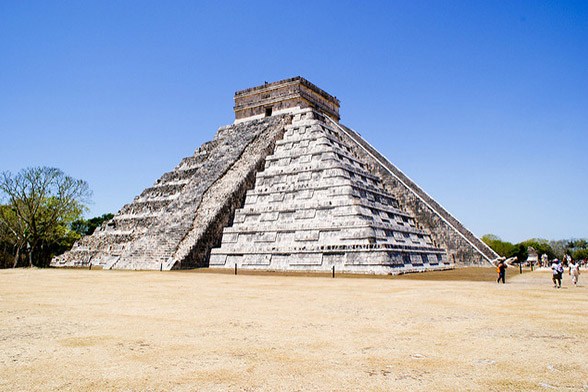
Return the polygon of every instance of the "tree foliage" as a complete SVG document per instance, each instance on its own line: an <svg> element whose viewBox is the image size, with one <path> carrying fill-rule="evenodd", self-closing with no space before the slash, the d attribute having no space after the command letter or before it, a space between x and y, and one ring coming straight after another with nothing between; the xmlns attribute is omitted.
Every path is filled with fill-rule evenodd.
<svg viewBox="0 0 588 392"><path fill-rule="evenodd" d="M481 239L497 253L502 256L507 258L517 256L519 261L525 261L528 256L528 248L533 247L537 252L540 258L545 253L550 260L556 258L563 259L566 254L577 260L588 259L588 240L584 239L569 239L565 240L549 241L545 239L535 238L527 240L517 244L513 244L509 242L502 241L498 236L491 234L486 234Z"/></svg>
<svg viewBox="0 0 588 392"><path fill-rule="evenodd" d="M567 249L567 245L569 244L569 240L553 240L549 243L557 258L562 259L566 253Z"/></svg>
<svg viewBox="0 0 588 392"><path fill-rule="evenodd" d="M513 257L513 252L516 252L515 247L512 243L503 241L497 236L492 234L486 234L480 239L485 243L491 248L498 254L503 257Z"/></svg>
<svg viewBox="0 0 588 392"><path fill-rule="evenodd" d="M71 225L71 229L82 236L87 235L91 235L103 222L111 220L115 216L109 212L98 217L94 217L89 219L79 219L74 221Z"/></svg>
<svg viewBox="0 0 588 392"><path fill-rule="evenodd" d="M2 203L0 207L0 223L4 235L14 248L14 267L19 263L23 254L27 256L29 265L47 266L52 256L80 236L75 233L70 233L70 224L81 216L86 209L85 205L91 194L88 185L85 181L72 178L56 168L43 167L25 168L16 174L9 172L0 173L0 195Z"/></svg>
<svg viewBox="0 0 588 392"><path fill-rule="evenodd" d="M547 254L548 258L552 259L556 257L555 253L552 248L549 244L548 240L542 239L529 239L521 243L525 248L532 247L538 252L540 258L543 254Z"/></svg>
<svg viewBox="0 0 588 392"><path fill-rule="evenodd" d="M14 245L15 239L11 233L6 225L0 223L0 268L6 268L12 266L14 262L14 253L15 249ZM0 205L0 209L4 209L8 207L3 205Z"/></svg>
<svg viewBox="0 0 588 392"><path fill-rule="evenodd" d="M582 248L584 249L579 249L573 252L572 254L572 258L576 260L579 260L588 259L588 248Z"/></svg>

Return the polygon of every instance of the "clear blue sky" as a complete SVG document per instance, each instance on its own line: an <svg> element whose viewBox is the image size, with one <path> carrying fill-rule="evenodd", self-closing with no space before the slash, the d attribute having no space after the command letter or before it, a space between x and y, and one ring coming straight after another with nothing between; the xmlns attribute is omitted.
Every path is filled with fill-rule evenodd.
<svg viewBox="0 0 588 392"><path fill-rule="evenodd" d="M218 127L233 122L233 94L237 90L299 74L340 99L342 123L354 128L478 236L491 232L512 243L533 237L556 239L588 236L588 1L558 1L242 1L0 1L0 170L17 171L25 166L57 166L72 176L88 180L94 194L89 216L116 211L213 135Z"/></svg>

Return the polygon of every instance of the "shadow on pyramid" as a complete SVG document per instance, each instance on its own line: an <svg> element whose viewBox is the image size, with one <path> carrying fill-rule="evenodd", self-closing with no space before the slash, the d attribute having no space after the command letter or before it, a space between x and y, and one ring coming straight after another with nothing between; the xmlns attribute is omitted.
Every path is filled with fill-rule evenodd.
<svg viewBox="0 0 588 392"><path fill-rule="evenodd" d="M301 77L297 77L240 91L235 94L235 123L219 129L213 140L199 147L193 156L183 159L175 169L162 177L93 234L78 241L70 251L53 259L51 266L74 267L94 266L108 269L163 270L204 267L250 269L272 271L332 271L374 274L391 274L452 268L462 265L490 265L498 256L358 134L339 123L339 100Z"/></svg>

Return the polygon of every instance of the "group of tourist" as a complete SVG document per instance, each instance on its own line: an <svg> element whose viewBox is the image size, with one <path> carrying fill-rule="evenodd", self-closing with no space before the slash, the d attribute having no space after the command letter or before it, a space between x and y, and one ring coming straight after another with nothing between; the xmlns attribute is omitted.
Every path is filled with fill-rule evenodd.
<svg viewBox="0 0 588 392"><path fill-rule="evenodd" d="M562 281L562 277L565 270L564 266L561 260L556 258L552 262L551 266L552 274L552 280L555 288L561 288ZM569 276L571 277L571 281L574 286L576 286L578 282L580 273L580 263L577 261L572 259L568 257L566 258ZM500 260L497 266L497 270L498 276L497 283L505 283L506 271L508 267L507 263L503 260Z"/></svg>
<svg viewBox="0 0 588 392"><path fill-rule="evenodd" d="M552 279L554 284L554 288L561 288L562 276L565 270L561 260L554 259L551 266L552 272ZM575 260L569 258L568 265L568 274L570 275L572 283L575 287L577 285L580 273L580 267L579 263Z"/></svg>

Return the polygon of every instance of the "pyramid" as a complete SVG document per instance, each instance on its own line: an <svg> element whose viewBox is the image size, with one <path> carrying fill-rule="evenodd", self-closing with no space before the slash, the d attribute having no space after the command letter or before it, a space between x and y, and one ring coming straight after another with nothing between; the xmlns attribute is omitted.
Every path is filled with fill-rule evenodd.
<svg viewBox="0 0 588 392"><path fill-rule="evenodd" d="M78 241L71 250L53 260L52 266L97 266L110 269L173 269L203 267L274 270L327 271L334 267L341 272L390 274L475 264L487 265L498 256L357 133L339 122L339 100L301 77L297 77L239 91L235 95L235 123L219 129L212 141L204 144L190 157L184 158L174 170L164 175L93 234Z"/></svg>

